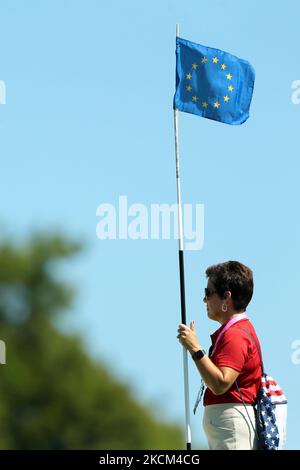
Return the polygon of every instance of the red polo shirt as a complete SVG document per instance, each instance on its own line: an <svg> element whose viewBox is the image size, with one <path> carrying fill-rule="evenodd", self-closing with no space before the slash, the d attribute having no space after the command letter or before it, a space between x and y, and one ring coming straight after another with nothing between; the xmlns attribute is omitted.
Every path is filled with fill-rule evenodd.
<svg viewBox="0 0 300 470"><path fill-rule="evenodd" d="M237 383L240 389L244 402L250 404L254 403L260 386L261 374L262 374L260 357L256 343L260 345L254 327L247 318L237 322L228 329L222 336L219 341L215 352L211 357L212 362L219 367L223 366L230 367L240 373L237 379ZM221 395L214 395L210 389L207 387L204 395L204 406L213 404L230 403L241 403L242 401L235 384L225 393ZM212 349L220 332L225 327L225 323L216 331L211 335L212 343ZM256 340L254 339L244 330L248 330Z"/></svg>

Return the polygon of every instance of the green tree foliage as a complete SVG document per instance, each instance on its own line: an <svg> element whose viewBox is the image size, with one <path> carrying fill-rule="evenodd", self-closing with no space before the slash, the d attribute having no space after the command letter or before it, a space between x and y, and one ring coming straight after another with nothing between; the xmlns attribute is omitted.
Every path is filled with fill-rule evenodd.
<svg viewBox="0 0 300 470"><path fill-rule="evenodd" d="M5 449L181 449L184 442L184 437L179 427L156 419L148 408L137 402L129 386L120 382L108 372L104 365L90 358L78 337L63 335L55 326L54 317L70 307L76 291L56 277L57 264L76 253L82 247L59 236L33 236L24 247L8 241L0 245L0 338L6 343L7 364L0 367L0 448Z"/></svg>

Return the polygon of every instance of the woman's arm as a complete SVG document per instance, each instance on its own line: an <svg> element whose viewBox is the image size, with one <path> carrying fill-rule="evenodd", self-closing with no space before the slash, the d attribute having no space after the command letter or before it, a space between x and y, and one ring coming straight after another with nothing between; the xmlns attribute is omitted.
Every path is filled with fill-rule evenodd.
<svg viewBox="0 0 300 470"><path fill-rule="evenodd" d="M216 395L221 395L229 390L239 375L239 372L229 367L219 367L215 365L207 355L195 361L198 370L203 380L209 389ZM189 329L185 324L180 324L178 330L179 333L177 337L182 345L192 354L200 349L203 349L196 336L193 322L191 322Z"/></svg>
<svg viewBox="0 0 300 470"><path fill-rule="evenodd" d="M198 370L203 380L207 387L211 390L214 395L221 395L228 391L231 387L237 378L239 374L239 372L229 367L217 367L211 360L207 355L200 359L195 361Z"/></svg>

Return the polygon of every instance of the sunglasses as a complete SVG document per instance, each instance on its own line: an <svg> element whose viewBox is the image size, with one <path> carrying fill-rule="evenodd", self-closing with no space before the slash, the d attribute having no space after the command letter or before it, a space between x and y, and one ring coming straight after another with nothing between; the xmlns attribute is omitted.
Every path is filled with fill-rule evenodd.
<svg viewBox="0 0 300 470"><path fill-rule="evenodd" d="M209 298L212 294L216 293L215 289L214 291L208 288L203 289L205 290L205 298Z"/></svg>

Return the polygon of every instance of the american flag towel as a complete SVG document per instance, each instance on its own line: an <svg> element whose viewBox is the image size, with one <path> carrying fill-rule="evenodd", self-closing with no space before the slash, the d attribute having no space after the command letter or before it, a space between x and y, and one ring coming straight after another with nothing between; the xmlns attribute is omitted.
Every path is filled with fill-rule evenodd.
<svg viewBox="0 0 300 470"><path fill-rule="evenodd" d="M273 404L286 404L287 400L284 393L282 389L279 385L274 378L266 374L264 374L261 379L261 386Z"/></svg>
<svg viewBox="0 0 300 470"><path fill-rule="evenodd" d="M263 450L277 450L282 449L285 442L287 413L287 400L282 389L281 388L274 378L265 373L261 377L261 385L258 396L256 407L257 431L260 447Z"/></svg>

